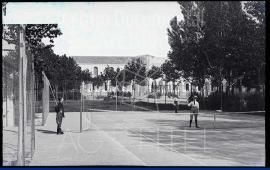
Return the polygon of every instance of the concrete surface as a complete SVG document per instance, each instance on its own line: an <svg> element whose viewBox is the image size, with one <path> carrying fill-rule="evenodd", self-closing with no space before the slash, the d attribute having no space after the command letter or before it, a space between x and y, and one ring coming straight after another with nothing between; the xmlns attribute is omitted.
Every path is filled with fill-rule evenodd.
<svg viewBox="0 0 270 170"><path fill-rule="evenodd" d="M64 135L56 135L55 113L49 114L46 125L42 126L36 127L36 150L33 158L29 165L33 165L37 166L42 165L123 165L146 166L265 166L265 125L264 116L237 114L224 114L218 113L214 130L213 125L213 112L201 111L199 118L199 130L194 127L188 128L189 117L189 113L185 112L179 113L161 112L103 111L97 112L83 112L83 132L80 133L79 112L67 112L63 124Z"/></svg>

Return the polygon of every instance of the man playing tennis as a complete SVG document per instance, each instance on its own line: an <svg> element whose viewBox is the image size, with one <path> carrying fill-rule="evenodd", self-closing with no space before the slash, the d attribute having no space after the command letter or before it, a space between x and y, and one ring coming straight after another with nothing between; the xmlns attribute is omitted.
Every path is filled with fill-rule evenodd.
<svg viewBox="0 0 270 170"><path fill-rule="evenodd" d="M187 105L190 106L191 106L190 120L190 124L189 127L191 127L192 122L193 118L193 114L195 118L195 123L197 128L199 128L197 123L197 119L199 110L199 103L195 100L197 100L197 96L193 96L193 101L192 101Z"/></svg>

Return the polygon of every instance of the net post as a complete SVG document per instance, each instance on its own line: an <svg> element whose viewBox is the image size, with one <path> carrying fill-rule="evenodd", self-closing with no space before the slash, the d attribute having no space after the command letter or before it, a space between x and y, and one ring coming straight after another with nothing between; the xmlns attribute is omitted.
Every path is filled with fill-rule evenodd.
<svg viewBox="0 0 270 170"><path fill-rule="evenodd" d="M81 87L81 99L80 112L80 133L82 133L82 118L83 104L83 94L84 86L84 82L82 82Z"/></svg>

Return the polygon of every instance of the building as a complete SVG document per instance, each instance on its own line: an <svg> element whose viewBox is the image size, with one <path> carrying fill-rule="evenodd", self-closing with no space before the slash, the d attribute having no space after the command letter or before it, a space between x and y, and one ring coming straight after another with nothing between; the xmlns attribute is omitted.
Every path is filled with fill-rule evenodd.
<svg viewBox="0 0 270 170"><path fill-rule="evenodd" d="M163 58L156 57L149 55L140 55L138 56L71 56L77 63L77 64L83 69L81 70L88 69L92 75L92 77L95 77L104 71L105 67L109 66L114 68L115 69L119 68L122 69L123 69L125 65L133 59L138 58L140 58L146 65L148 70L152 65L160 66L163 63L165 59Z"/></svg>
<svg viewBox="0 0 270 170"><path fill-rule="evenodd" d="M133 59L140 58L146 65L147 69L150 69L153 65L157 66L161 66L165 59L149 55L141 55L137 56L71 56L78 64L83 70L88 69L94 78L104 71L105 67L109 66L114 68L115 70L118 68L123 69L125 65ZM133 92L133 96L137 98L145 98L148 94L153 92L157 92L163 95L170 93L175 93L179 97L185 99L190 95L191 91L198 91L198 87L191 87L191 83L181 78L173 84L173 82L165 82L162 77L156 80L148 79L147 85L143 86L136 85L132 87L132 85L126 87L121 90L128 92ZM86 91L89 94L94 92L105 95L109 92L115 92L117 88L111 86L110 82L106 82L100 87L94 87L91 83L85 85ZM210 85L207 85L206 91L204 92L207 96L210 92L208 89L211 89Z"/></svg>

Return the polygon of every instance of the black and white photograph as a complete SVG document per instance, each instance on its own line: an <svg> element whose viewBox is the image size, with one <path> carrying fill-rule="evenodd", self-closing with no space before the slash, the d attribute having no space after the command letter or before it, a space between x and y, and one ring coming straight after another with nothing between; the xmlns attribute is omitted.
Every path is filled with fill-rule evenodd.
<svg viewBox="0 0 270 170"><path fill-rule="evenodd" d="M155 166L190 167L266 167L266 153L265 84L265 56L266 12L265 1L149 1L141 2L135 1L115 2L2 2L2 165L7 167L12 166L135 166L151 167Z"/></svg>

